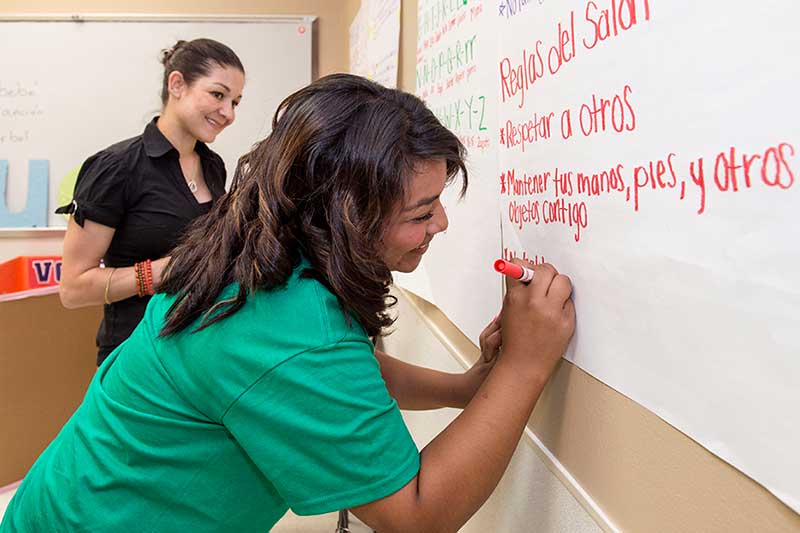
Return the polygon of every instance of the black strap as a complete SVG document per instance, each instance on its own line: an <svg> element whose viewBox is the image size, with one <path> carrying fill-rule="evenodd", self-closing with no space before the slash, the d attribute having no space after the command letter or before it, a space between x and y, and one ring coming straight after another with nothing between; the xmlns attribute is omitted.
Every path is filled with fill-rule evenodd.
<svg viewBox="0 0 800 533"><path fill-rule="evenodd" d="M349 516L347 510L339 510L339 516L335 533L350 533L349 526Z"/></svg>

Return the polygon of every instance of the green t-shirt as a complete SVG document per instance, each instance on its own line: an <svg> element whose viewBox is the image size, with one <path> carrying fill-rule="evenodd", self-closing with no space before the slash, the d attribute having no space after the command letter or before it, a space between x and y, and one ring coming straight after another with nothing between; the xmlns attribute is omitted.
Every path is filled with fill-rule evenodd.
<svg viewBox="0 0 800 533"><path fill-rule="evenodd" d="M335 297L317 281L299 278L299 267L284 288L256 292L238 312L194 334L190 328L169 337L157 336L173 298L160 294L151 300L141 324L98 370L80 407L33 466L7 509L0 531L54 531L221 532L267 531L290 508L299 515L320 514L374 501L399 490L417 474L420 455L382 379L370 340L355 319L348 323ZM235 294L236 287L230 286L220 298Z"/></svg>

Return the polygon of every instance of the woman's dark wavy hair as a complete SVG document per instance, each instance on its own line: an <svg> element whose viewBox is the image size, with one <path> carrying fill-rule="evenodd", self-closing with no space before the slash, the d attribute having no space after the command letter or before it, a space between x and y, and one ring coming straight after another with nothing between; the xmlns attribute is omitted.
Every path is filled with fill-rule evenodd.
<svg viewBox="0 0 800 533"><path fill-rule="evenodd" d="M355 316L371 337L393 323L386 309L395 301L388 294L392 276L381 255L384 232L397 207L401 205L417 161L445 160L449 184L461 170L463 196L467 186L464 146L417 97L350 74L336 74L324 77L288 97L279 106L273 120L271 134L240 159L230 191L217 201L209 214L196 220L180 245L175 250L159 290L177 296L168 313L161 335L176 333L203 317L195 332L234 313L243 306L248 295L257 290L268 290L284 285L304 254L312 265L302 276L316 278L336 296L344 312ZM216 301L223 289L235 281L239 291L233 298Z"/></svg>

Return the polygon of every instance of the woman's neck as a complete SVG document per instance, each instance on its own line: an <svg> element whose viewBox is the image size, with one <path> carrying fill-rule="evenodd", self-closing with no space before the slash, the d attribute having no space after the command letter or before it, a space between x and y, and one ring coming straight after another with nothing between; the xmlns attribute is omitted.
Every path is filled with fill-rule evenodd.
<svg viewBox="0 0 800 533"><path fill-rule="evenodd" d="M156 125L159 130L176 149L181 157L190 155L194 152L197 139L185 130L179 123L175 117L168 113L163 113L158 119Z"/></svg>

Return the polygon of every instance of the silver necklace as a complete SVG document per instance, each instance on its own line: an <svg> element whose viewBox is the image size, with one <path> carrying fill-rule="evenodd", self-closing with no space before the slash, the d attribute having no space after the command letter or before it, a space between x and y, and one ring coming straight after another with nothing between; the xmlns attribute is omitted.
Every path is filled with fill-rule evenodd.
<svg viewBox="0 0 800 533"><path fill-rule="evenodd" d="M198 190L198 186L195 180L195 179L188 177L185 172L184 174L184 178L187 184L189 189L192 193L192 194L196 194ZM198 164L199 166L199 162L198 160ZM197 169L192 169L195 170Z"/></svg>

